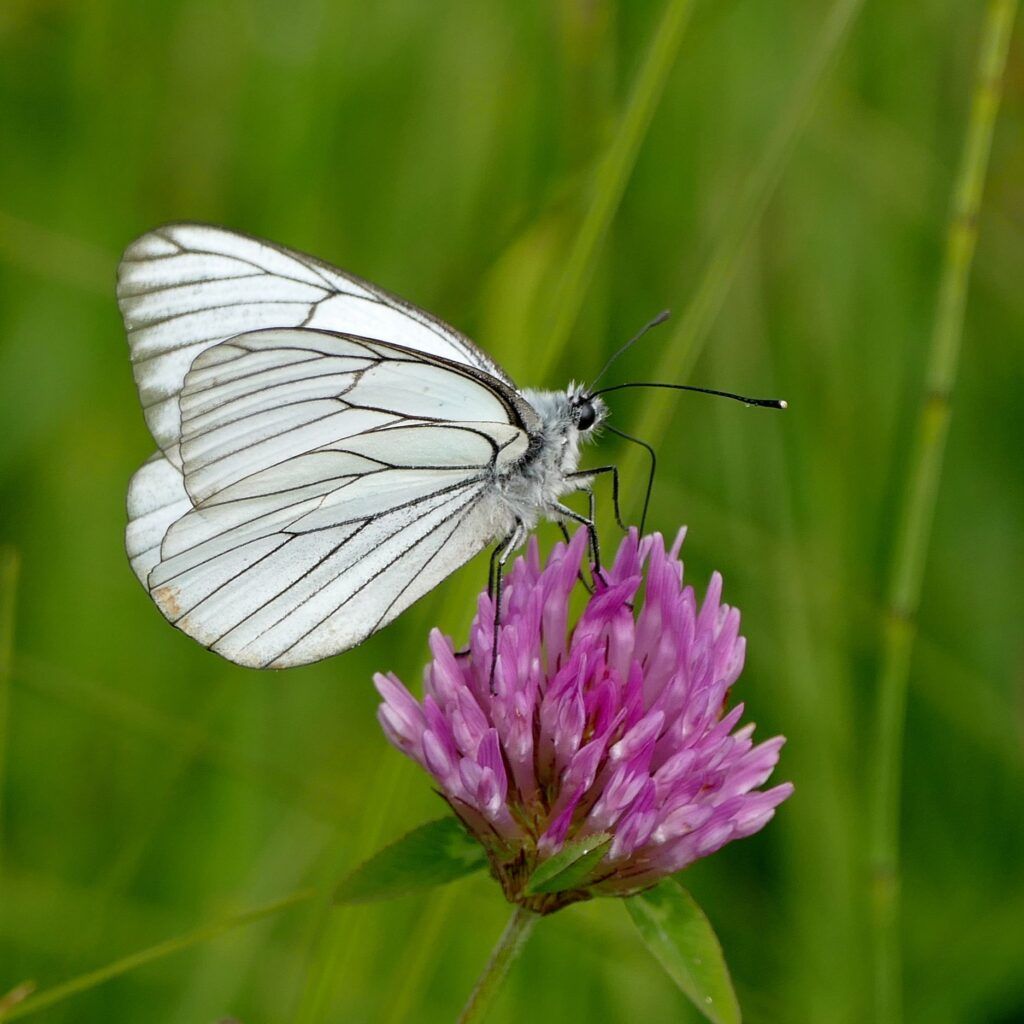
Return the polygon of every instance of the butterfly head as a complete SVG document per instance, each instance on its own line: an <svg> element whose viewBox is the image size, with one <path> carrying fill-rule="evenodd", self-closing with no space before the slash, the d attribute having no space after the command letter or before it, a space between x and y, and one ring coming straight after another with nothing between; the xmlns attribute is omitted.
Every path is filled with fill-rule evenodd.
<svg viewBox="0 0 1024 1024"><path fill-rule="evenodd" d="M585 435L595 430L606 418L608 414L607 406L599 396L590 393L589 389L573 382L568 388L566 393L571 419L577 430L581 435Z"/></svg>
<svg viewBox="0 0 1024 1024"><path fill-rule="evenodd" d="M573 382L564 391L539 391L525 390L522 394L537 415L539 422L533 439L534 451L531 474L541 481L543 487L550 487L551 494L547 500L555 500L556 495L564 492L564 478L578 469L581 441L594 439L598 428L608 415L607 406L601 398L592 394L588 387Z"/></svg>

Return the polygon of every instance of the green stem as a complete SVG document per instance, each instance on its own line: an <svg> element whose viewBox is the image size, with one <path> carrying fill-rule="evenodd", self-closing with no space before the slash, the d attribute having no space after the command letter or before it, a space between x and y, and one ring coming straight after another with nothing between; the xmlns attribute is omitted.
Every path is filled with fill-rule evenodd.
<svg viewBox="0 0 1024 1024"><path fill-rule="evenodd" d="M215 938L236 928L256 922L313 898L318 892L312 888L307 888L258 907L223 918L182 935L136 952L96 970L88 972L19 1002L0 1016L4 1024L27 1016L138 968Z"/></svg>
<svg viewBox="0 0 1024 1024"><path fill-rule="evenodd" d="M457 1024L465 1024L483 1019L500 987L511 965L521 950L539 918L537 914L518 905L496 945L466 1004L457 1020Z"/></svg>
<svg viewBox="0 0 1024 1024"><path fill-rule="evenodd" d="M922 584L951 412L950 398L956 381L969 276L977 238L977 222L1017 0L990 0L982 32L979 61L965 143L955 184L934 328L929 348L925 385L899 517L889 579L875 722L873 774L870 784L869 854L874 1018L880 1024L895 1024L902 1019L899 935L899 834L901 774L906 696Z"/></svg>
<svg viewBox="0 0 1024 1024"><path fill-rule="evenodd" d="M0 551L0 887L3 883L3 855L4 837L2 831L4 811L5 780L9 727L11 678L13 673L14 649L15 611L17 585L19 573L19 559L16 550L9 546L1 546Z"/></svg>

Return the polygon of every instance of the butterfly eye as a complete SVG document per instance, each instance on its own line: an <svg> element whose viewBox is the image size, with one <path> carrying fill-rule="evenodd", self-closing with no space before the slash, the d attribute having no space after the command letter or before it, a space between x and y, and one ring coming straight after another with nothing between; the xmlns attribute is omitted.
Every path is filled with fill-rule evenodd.
<svg viewBox="0 0 1024 1024"><path fill-rule="evenodd" d="M594 424L597 417L596 412L592 404L588 401L582 403L578 406L577 419L577 426L579 430L584 431L589 430Z"/></svg>

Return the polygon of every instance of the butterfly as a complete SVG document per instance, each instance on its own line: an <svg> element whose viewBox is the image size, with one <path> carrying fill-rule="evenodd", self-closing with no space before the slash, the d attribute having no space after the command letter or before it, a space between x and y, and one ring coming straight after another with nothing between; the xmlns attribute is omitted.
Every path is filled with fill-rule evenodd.
<svg viewBox="0 0 1024 1024"><path fill-rule="evenodd" d="M128 246L119 268L117 293L145 418L158 450L133 476L128 490L126 544L131 566L166 619L199 643L243 667L284 668L319 661L363 642L487 546L500 542L499 564L543 518L584 522L597 549L592 520L563 504L564 495L590 486L596 471L579 471L580 446L607 417L606 404L593 390L573 383L563 391L520 390L498 364L453 327L378 287L295 250L213 226L180 222L151 231Z"/></svg>

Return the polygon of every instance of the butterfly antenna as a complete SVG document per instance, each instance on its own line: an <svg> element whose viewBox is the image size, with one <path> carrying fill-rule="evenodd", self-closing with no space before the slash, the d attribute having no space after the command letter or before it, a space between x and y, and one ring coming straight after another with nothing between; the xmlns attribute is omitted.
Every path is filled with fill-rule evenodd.
<svg viewBox="0 0 1024 1024"><path fill-rule="evenodd" d="M670 315L670 310L663 310L641 328L639 332L631 338L610 357L593 382L592 388L596 386L599 381L618 358L622 355L634 344L653 328L666 321Z"/></svg>
<svg viewBox="0 0 1024 1024"><path fill-rule="evenodd" d="M657 461L655 450L650 444L609 424L605 424L604 429L624 439L643 447L648 453L650 460L650 468L645 493L640 524L640 534L643 535L654 483Z"/></svg>
<svg viewBox="0 0 1024 1024"><path fill-rule="evenodd" d="M753 398L729 392L695 386L658 382L627 382L592 391L590 396L601 395L620 390L632 388L655 388L690 391L720 397L738 401L748 406L781 409L786 409L789 404L784 400L776 399Z"/></svg>

